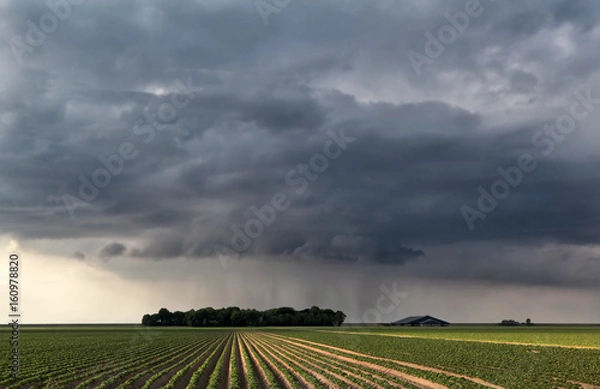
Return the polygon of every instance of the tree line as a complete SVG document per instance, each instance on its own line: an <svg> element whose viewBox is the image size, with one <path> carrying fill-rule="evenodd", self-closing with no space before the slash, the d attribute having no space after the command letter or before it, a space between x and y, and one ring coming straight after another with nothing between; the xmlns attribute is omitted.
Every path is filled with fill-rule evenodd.
<svg viewBox="0 0 600 389"><path fill-rule="evenodd" d="M499 324L505 326L514 326L525 325L529 326L533 325L533 324L530 318L527 318L525 322L523 323L521 323L513 319L506 319L502 320Z"/></svg>
<svg viewBox="0 0 600 389"><path fill-rule="evenodd" d="M162 308L156 313L143 315L142 322L143 326L191 326L195 327L216 326L222 327L233 326L239 327L250 326L340 326L347 317L342 311L334 311L330 309L322 309L316 306L298 311L290 307L282 307L261 311L254 309L242 309L234 306L225 308L215 309L211 307L202 308L197 310L193 309L186 312L180 311L170 312L167 308Z"/></svg>

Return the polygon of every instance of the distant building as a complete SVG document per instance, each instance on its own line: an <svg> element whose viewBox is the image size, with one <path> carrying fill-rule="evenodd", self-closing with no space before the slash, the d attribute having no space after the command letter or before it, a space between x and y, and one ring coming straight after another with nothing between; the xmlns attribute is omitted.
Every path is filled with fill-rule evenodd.
<svg viewBox="0 0 600 389"><path fill-rule="evenodd" d="M423 316L413 316L402 319L391 323L392 326L448 326L451 324L447 322L428 315Z"/></svg>

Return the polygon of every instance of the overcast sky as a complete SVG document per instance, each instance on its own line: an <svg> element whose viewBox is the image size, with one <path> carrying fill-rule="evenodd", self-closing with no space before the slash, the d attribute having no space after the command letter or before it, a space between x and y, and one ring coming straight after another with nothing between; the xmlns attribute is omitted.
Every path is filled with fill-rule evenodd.
<svg viewBox="0 0 600 389"><path fill-rule="evenodd" d="M452 322L493 322L508 318L546 322L600 322L600 71L600 3L574 0L497 1L489 0L303 0L71 1L28 2L0 0L0 31L4 41L0 53L0 246L20 256L23 321L33 323L88 322L139 322L143 314L164 307L183 310L207 306L274 307L329 307L346 311L350 321L392 321L409 315L430 314ZM9 284L6 268L0 286Z"/></svg>

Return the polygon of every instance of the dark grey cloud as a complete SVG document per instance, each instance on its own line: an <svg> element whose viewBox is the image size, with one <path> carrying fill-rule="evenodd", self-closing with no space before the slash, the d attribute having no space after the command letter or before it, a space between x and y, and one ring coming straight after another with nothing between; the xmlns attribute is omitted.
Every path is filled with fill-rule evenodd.
<svg viewBox="0 0 600 389"><path fill-rule="evenodd" d="M166 5L158 2L84 3L18 66L7 44L0 53L10 67L1 79L0 190L1 232L23 239L105 239L99 257L123 256L158 259L215 258L215 244L231 247L237 228L244 230L251 207L264 208L278 191L286 195L291 204L243 250L242 256L321 260L325 262L414 266L432 259L435 269L473 264L472 279L573 285L578 279L592 286L578 273L565 278L560 267L547 267L555 273L529 278L503 261L502 271L451 252L445 257L437 252L440 246L491 247L507 244L529 250L530 245L595 245L600 244L597 166L600 161L593 129L600 106L548 155L531 140L535 133L567 111L574 100L571 90L590 86L593 96L600 96L598 19L600 12L597 3L564 1L482 2L485 11L418 76L406 54L411 50L423 52L427 33L449 23L443 13L464 10L465 1L400 4L382 0L367 3L358 1L343 9L337 2L294 3L264 25L252 3L200 1ZM470 232L459 209L463 206L477 207L480 186L487 190L500 176L497 169L513 167L523 153L531 154L539 165ZM80 200L82 180L90 180L125 143L135 148L136 157L126 161L85 207L76 207L72 217L65 207L68 195ZM306 164L327 145L329 131L343 130L356 139L313 180L298 172L299 164ZM13 2L3 5L7 15L1 27L8 37L25 35L27 19L36 21L48 8ZM156 115L175 97L189 100L158 128L138 126ZM457 278L452 271L432 272L430 277ZM188 86L185 91L173 90L176 80ZM579 252L574 249L565 262L574 262ZM291 171L294 184L285 183Z"/></svg>
<svg viewBox="0 0 600 389"><path fill-rule="evenodd" d="M127 249L127 247L121 243L115 242L109 244L105 246L100 250L99 255L101 258L108 259L112 257L120 256L124 254Z"/></svg>

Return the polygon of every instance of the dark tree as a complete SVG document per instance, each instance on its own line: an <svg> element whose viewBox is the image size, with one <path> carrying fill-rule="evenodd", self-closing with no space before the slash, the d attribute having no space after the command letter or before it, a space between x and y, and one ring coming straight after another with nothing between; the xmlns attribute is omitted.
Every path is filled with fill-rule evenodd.
<svg viewBox="0 0 600 389"><path fill-rule="evenodd" d="M158 312L157 317L157 321L158 325L161 325L166 326L171 325L171 314L168 309L164 308L161 308Z"/></svg>
<svg viewBox="0 0 600 389"><path fill-rule="evenodd" d="M187 324L186 317L186 313L181 311L174 311L172 315L171 321L171 325L178 326L186 326Z"/></svg>
<svg viewBox="0 0 600 389"><path fill-rule="evenodd" d="M346 319L346 315L341 311L336 311L334 315L334 325L337 326L341 326L341 325L344 321Z"/></svg>

